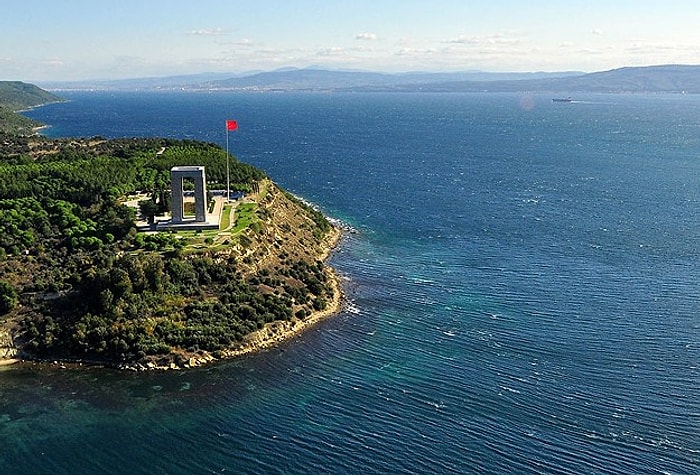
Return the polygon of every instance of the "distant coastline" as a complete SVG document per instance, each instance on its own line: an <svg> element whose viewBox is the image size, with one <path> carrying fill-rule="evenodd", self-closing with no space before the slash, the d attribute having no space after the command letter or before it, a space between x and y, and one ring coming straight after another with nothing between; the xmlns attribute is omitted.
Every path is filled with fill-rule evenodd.
<svg viewBox="0 0 700 475"><path fill-rule="evenodd" d="M531 92L556 93L567 95L574 93L649 93L694 94L700 93L700 65L667 64L642 67L623 67L605 71L587 73L578 71L511 73L494 73L478 71L464 72L436 72L388 73L365 71L345 71L310 68L292 68L242 75L230 74L228 78L223 73L168 77L96 81L83 81L44 83L43 87L56 91L80 90L87 91L190 91L279 92L377 92L452 93L456 92L483 93L508 92L518 93Z"/></svg>

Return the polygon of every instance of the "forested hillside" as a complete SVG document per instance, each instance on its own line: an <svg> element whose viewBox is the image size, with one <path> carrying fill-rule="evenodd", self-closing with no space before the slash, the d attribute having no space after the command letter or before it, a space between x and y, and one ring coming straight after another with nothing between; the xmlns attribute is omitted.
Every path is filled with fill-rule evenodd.
<svg viewBox="0 0 700 475"><path fill-rule="evenodd" d="M4 132L17 135L29 135L33 133L37 127L42 125L38 122L21 115L6 107L0 106L0 132Z"/></svg>
<svg viewBox="0 0 700 475"><path fill-rule="evenodd" d="M169 187L169 169L176 165L205 165L209 181L225 183L226 152L215 146L199 142L158 139L104 139L56 140L0 135L0 326L12 335L20 356L27 358L75 360L120 364L181 365L195 355L217 355L241 342L248 333L276 320L302 319L315 310L323 309L332 293L324 266L317 258L320 243L331 228L323 216L282 192L257 168L232 160L231 178L241 189L255 189L246 207L247 221L235 232L207 237L168 233L146 235L135 232L135 210L123 204L124 195L138 190L158 194Z"/></svg>
<svg viewBox="0 0 700 475"><path fill-rule="evenodd" d="M16 81L0 81L0 105L14 111L21 110L49 103L62 101L61 98L32 84Z"/></svg>
<svg viewBox="0 0 700 475"><path fill-rule="evenodd" d="M32 134L35 128L42 124L16 113L16 111L26 109L48 103L61 101L62 99L34 85L16 81L0 81L0 132L15 134L28 135Z"/></svg>

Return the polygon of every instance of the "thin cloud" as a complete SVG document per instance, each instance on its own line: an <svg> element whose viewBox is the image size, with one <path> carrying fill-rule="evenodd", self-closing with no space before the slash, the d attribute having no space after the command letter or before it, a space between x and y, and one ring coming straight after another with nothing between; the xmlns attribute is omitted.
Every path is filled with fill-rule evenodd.
<svg viewBox="0 0 700 475"><path fill-rule="evenodd" d="M250 47L254 46L254 42L249 39L245 38L242 39L234 42L231 44L234 44L238 46Z"/></svg>
<svg viewBox="0 0 700 475"><path fill-rule="evenodd" d="M46 66L55 67L61 67L65 65L65 63L62 59L58 58L50 58L42 61L41 63Z"/></svg>
<svg viewBox="0 0 700 475"><path fill-rule="evenodd" d="M343 57L347 56L347 51L343 48L335 47L331 47L316 52L317 56L326 57Z"/></svg>
<svg viewBox="0 0 700 475"><path fill-rule="evenodd" d="M349 48L348 51L350 51L360 53L374 53L380 51L372 47L363 46L361 47L357 47Z"/></svg>
<svg viewBox="0 0 700 475"><path fill-rule="evenodd" d="M360 33L355 36L356 41L357 40L370 41L375 41L379 39L378 35L374 33L364 32L366 33Z"/></svg>
<svg viewBox="0 0 700 475"><path fill-rule="evenodd" d="M214 40L214 43L220 46L224 47L247 48L251 48L260 46L259 43L247 38L236 39L216 37Z"/></svg>
<svg viewBox="0 0 700 475"><path fill-rule="evenodd" d="M520 35L515 34L497 33L496 34L476 36L469 36L461 35L457 37L443 41L443 43L448 44L460 45L477 46L513 45L523 43Z"/></svg>
<svg viewBox="0 0 700 475"><path fill-rule="evenodd" d="M432 56L437 55L439 51L433 48L402 48L396 52L396 56L403 57L411 57Z"/></svg>
<svg viewBox="0 0 700 475"><path fill-rule="evenodd" d="M698 48L695 45L687 44L667 43L639 41L634 41L624 49L628 52L633 53L643 52L641 53L649 53L675 51L681 53L684 51L694 51Z"/></svg>
<svg viewBox="0 0 700 475"><path fill-rule="evenodd" d="M577 54L584 56L597 56L608 55L615 50L613 49L615 48L609 47L606 50L594 48L582 48L577 51Z"/></svg>
<svg viewBox="0 0 700 475"><path fill-rule="evenodd" d="M210 29L203 29L191 30L187 32L188 35L199 36L221 36L227 34L226 30L222 28L214 28Z"/></svg>

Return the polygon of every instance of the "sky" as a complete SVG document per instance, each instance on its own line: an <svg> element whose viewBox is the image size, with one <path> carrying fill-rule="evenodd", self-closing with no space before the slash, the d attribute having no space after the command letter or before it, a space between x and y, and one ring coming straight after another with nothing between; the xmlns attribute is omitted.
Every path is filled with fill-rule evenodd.
<svg viewBox="0 0 700 475"><path fill-rule="evenodd" d="M209 0L0 0L0 80L17 80L38 82L153 77L210 72L240 73L289 67L315 67L392 72L425 71L437 72L478 70L491 72L560 71L594 72L626 66L643 66L659 64L700 64L700 10L696 0L569 0Z"/></svg>

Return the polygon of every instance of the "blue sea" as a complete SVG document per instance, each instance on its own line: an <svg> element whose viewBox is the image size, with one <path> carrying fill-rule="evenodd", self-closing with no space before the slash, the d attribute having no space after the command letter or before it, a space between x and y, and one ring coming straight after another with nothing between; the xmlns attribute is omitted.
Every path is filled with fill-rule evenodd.
<svg viewBox="0 0 700 475"><path fill-rule="evenodd" d="M186 474L388 474L699 474L700 470L700 97L689 95L583 95L571 103L552 103L550 95L486 94L279 94L178 92L65 92L68 102L32 110L26 114L49 124L46 136L165 136L226 144L225 119L237 119L240 129L229 136L230 153L265 170L281 186L310 201L350 229L329 261L343 279L345 310L289 342L268 351L201 369L138 375L101 369L66 370L56 366L33 366L0 370L0 468L8 474L103 473Z"/></svg>

